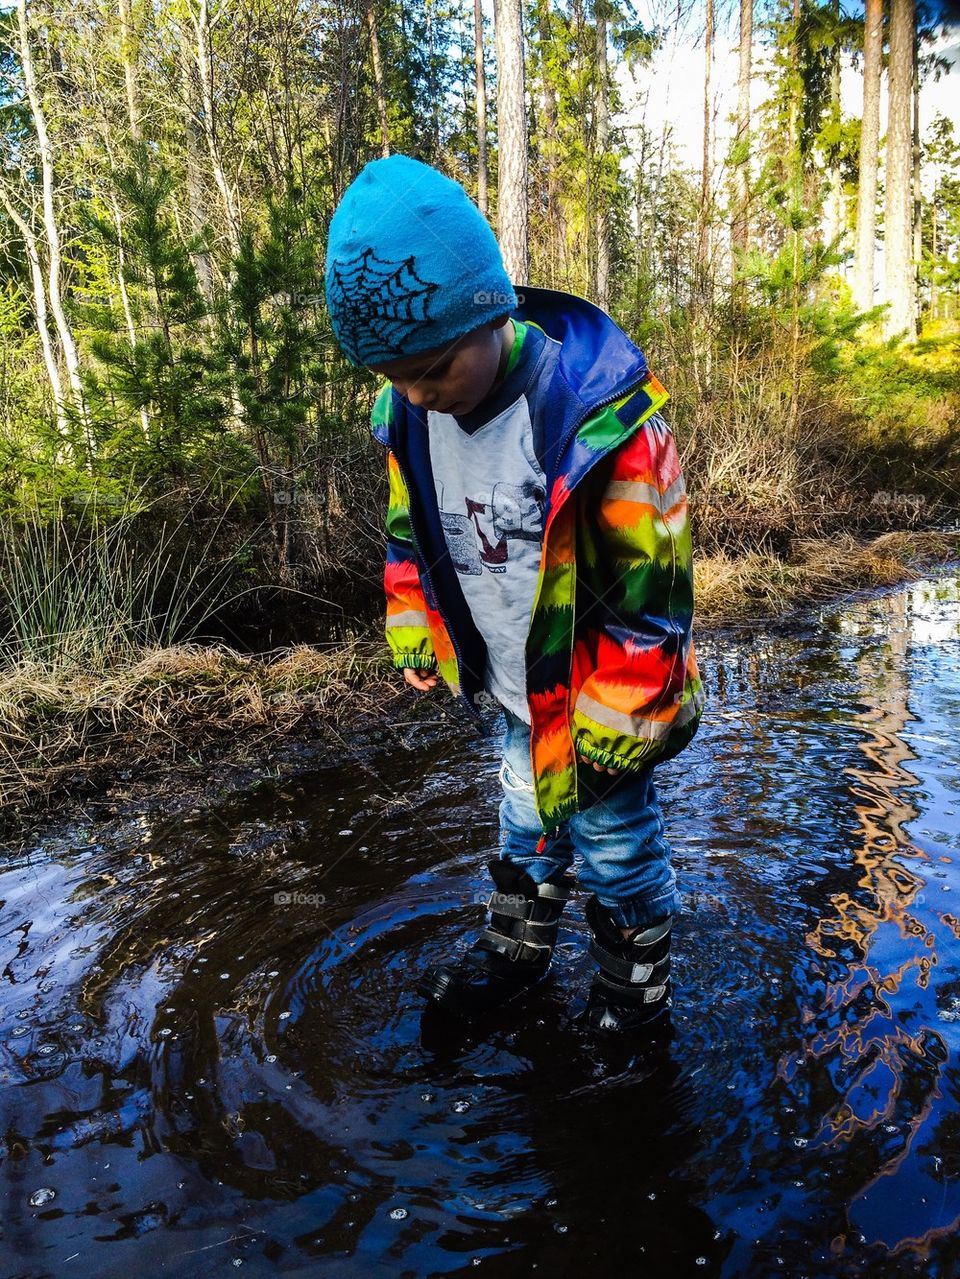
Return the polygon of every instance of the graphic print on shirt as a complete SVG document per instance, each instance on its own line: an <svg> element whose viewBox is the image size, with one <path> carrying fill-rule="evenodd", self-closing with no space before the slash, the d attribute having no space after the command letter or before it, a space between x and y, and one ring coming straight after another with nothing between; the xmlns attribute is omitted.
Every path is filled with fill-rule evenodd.
<svg viewBox="0 0 960 1279"><path fill-rule="evenodd" d="M485 569L493 573L505 573L509 567L509 541L540 542L546 493L543 486L527 479L520 486L503 483L495 484L488 502L465 496L466 515L441 509L440 516L449 550L457 572L462 575L480 575Z"/></svg>

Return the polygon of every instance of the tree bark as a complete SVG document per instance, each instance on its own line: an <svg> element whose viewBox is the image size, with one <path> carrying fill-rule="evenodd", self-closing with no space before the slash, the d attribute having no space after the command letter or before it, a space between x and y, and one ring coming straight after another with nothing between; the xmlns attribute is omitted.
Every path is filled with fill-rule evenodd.
<svg viewBox="0 0 960 1279"><path fill-rule="evenodd" d="M366 10L366 16L371 45L371 55L381 134L381 155L385 158L390 155L389 131L382 63L376 19L372 3L368 3Z"/></svg>
<svg viewBox="0 0 960 1279"><path fill-rule="evenodd" d="M27 94L38 142L42 181L43 230L47 246L47 298L54 320L68 376L73 402L86 438L88 450L92 450L92 440L86 403L84 398L76 343L63 307L61 287L61 242L54 201L54 156L37 82L29 36L26 0L17 0L19 50Z"/></svg>
<svg viewBox="0 0 960 1279"><path fill-rule="evenodd" d="M879 113L883 32L883 0L866 0L864 43L863 98L854 265L852 288L855 305L862 311L874 306L876 216L876 202L879 147Z"/></svg>
<svg viewBox="0 0 960 1279"><path fill-rule="evenodd" d="M912 260L913 207L912 200L912 138L913 58L915 34L915 0L890 0L889 99L885 181L885 205L884 288L885 300L889 305L884 326L887 339L902 334L911 341L916 335L915 306L915 270Z"/></svg>
<svg viewBox="0 0 960 1279"><path fill-rule="evenodd" d="M698 259L704 281L708 273L710 252L710 215L712 172L712 146L711 127L712 107L711 88L714 30L714 0L706 0L705 59L703 113L703 150Z"/></svg>
<svg viewBox="0 0 960 1279"><path fill-rule="evenodd" d="M53 397L57 432L62 437L67 438L68 426L65 409L64 394L56 354L48 326L48 312L45 282L37 237L29 223L16 208L4 185L0 185L0 198L9 216L23 237L29 265L33 292L33 308L44 362Z"/></svg>
<svg viewBox="0 0 960 1279"><path fill-rule="evenodd" d="M609 145L608 73L607 50L607 22L599 13L596 18L596 51L597 73L595 112L596 125L595 162L599 176L603 174ZM605 310L609 310L610 268L610 236L609 195L602 181L596 184L596 244L596 304Z"/></svg>
<svg viewBox="0 0 960 1279"><path fill-rule="evenodd" d="M739 158L735 176L735 213L732 229L732 246L744 254L749 248L749 195L750 173L749 145L750 137L750 97L752 57L753 0L741 0L737 123L736 142ZM734 265L733 276L737 272Z"/></svg>
<svg viewBox="0 0 960 1279"><path fill-rule="evenodd" d="M548 238L548 279L551 287L556 287L558 273L564 270L565 234L562 215L558 170L559 150L559 133L557 95L547 64L552 37L550 21L549 0L536 0L537 31L540 50L540 64L544 126L542 149L546 179Z"/></svg>
<svg viewBox="0 0 960 1279"><path fill-rule="evenodd" d="M499 159L498 210L498 234L507 272L514 284L525 284L529 279L527 133L526 128L524 55L521 0L495 0L496 49L498 70L497 89Z"/></svg>
<svg viewBox="0 0 960 1279"><path fill-rule="evenodd" d="M481 0L474 0L476 119L478 153L477 164L477 179L478 207L486 218L489 204L488 189L487 127L486 86L484 51L483 18Z"/></svg>
<svg viewBox="0 0 960 1279"><path fill-rule="evenodd" d="M137 61L138 41L131 14L131 0L119 0L119 12L121 27L121 59L123 64L129 128L132 139L139 139L141 135L139 102L137 88Z"/></svg>

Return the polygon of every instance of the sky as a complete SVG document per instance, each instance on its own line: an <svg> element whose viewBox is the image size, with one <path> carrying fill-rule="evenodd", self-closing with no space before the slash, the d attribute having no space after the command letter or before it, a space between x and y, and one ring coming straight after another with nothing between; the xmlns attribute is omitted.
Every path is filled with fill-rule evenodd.
<svg viewBox="0 0 960 1279"><path fill-rule="evenodd" d="M704 53L701 32L690 26L687 30L671 33L649 67L632 72L622 63L615 68L626 109L620 121L627 125L640 121L659 138L667 126L671 131L682 166L699 172L702 166ZM960 24L953 26L929 48L952 63L953 70L936 82L931 78L921 86L920 117L921 139L937 112L953 120L960 141ZM712 76L713 113L716 141L714 155L719 160L725 155L731 131L729 117L736 107L738 68L738 51L735 32L717 35ZM841 78L841 103L844 114L858 116L862 105L862 76L850 63L843 68ZM751 104L755 111L766 90L762 80L754 76ZM881 134L886 124L886 78L884 74L881 92ZM754 59L762 57L763 50L755 44Z"/></svg>

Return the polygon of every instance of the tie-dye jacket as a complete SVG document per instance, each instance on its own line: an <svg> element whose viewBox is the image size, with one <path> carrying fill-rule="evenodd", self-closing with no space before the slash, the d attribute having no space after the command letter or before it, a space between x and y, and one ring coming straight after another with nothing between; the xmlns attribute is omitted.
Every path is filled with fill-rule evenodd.
<svg viewBox="0 0 960 1279"><path fill-rule="evenodd" d="M691 543L684 483L672 434L657 411L669 397L649 371L642 353L600 308L570 294L526 287L515 317L538 326L562 345L548 395L543 463L547 484L541 563L525 652L535 802L545 832L578 810L577 754L616 769L635 770L676 755L696 733L704 699L691 634L693 604ZM444 541L430 467L426 415L386 384L371 414L373 433L388 448L389 496L385 582L387 602L386 634L396 667L435 668L475 716L483 682L486 648L470 614Z"/></svg>

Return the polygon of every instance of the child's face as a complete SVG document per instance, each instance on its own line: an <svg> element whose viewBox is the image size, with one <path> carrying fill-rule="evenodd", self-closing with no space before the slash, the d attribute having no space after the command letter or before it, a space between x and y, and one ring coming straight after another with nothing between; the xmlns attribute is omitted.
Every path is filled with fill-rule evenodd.
<svg viewBox="0 0 960 1279"><path fill-rule="evenodd" d="M491 391L497 379L505 338L504 326L508 318L504 315L439 348L371 367L373 371L389 379L397 391L413 405L438 412L465 415L479 406Z"/></svg>

